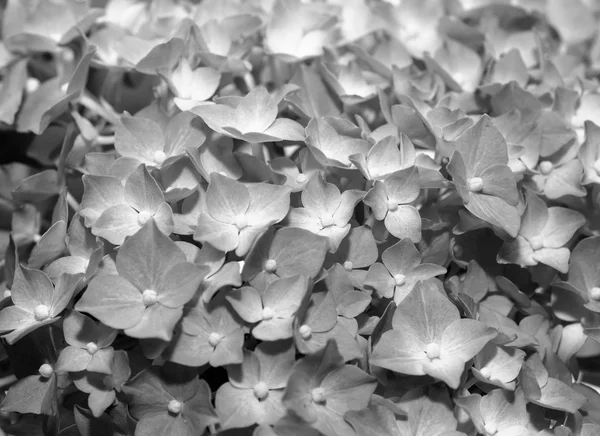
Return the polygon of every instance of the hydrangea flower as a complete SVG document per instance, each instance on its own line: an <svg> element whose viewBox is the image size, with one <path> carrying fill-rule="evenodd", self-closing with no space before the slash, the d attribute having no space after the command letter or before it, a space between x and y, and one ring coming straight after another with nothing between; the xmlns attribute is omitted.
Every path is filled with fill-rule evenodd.
<svg viewBox="0 0 600 436"><path fill-rule="evenodd" d="M138 338L157 338L168 341L172 338L174 327L183 314L183 306L195 296L206 271L200 267L187 261L185 255L176 244L159 230L154 221L150 221L137 233L125 240L116 257L116 274L100 274L93 279L82 297L75 306L78 311L89 313L105 324L115 329L123 329L126 335Z"/></svg>
<svg viewBox="0 0 600 436"><path fill-rule="evenodd" d="M329 250L335 252L343 238L347 235L350 229L349 222L355 207L364 195L364 191L354 190L346 190L341 193L337 186L326 182L320 172L313 175L304 188L301 195L303 208L291 208L286 220L289 226L302 228L329 239Z"/></svg>
<svg viewBox="0 0 600 436"><path fill-rule="evenodd" d="M408 239L403 239L385 250L382 255L382 263L375 263L370 267L364 283L367 288L373 288L382 296L386 298L393 298L396 304L399 304L413 289L418 282L430 279L434 277L445 273L446 269L434 264L422 263L422 256L412 242Z"/></svg>
<svg viewBox="0 0 600 436"><path fill-rule="evenodd" d="M290 342L268 343L264 342L258 345L254 351L244 350L244 358L242 364L227 366L229 381L220 386L216 393L215 402L216 410L223 428L239 428L248 427L254 424L263 425L275 424L285 413L285 409L282 403L283 394L294 363L294 349Z"/></svg>
<svg viewBox="0 0 600 436"><path fill-rule="evenodd" d="M256 339L264 341L274 341L291 338L293 334L294 317L304 299L309 291L309 283L307 278L300 275L275 280L265 290L260 290L250 287L244 287L228 292L226 298L240 317L250 324L256 324L252 329L252 334Z"/></svg>
<svg viewBox="0 0 600 436"><path fill-rule="evenodd" d="M250 142L267 142L287 140L296 141L304 139L304 132L301 125L294 121L286 118L278 118L278 104L283 97L295 87L287 88L277 95L273 96L268 93L265 87L260 86L255 88L244 97L232 97L220 100L217 104L197 106L191 111L200 116L211 129L224 135Z"/></svg>
<svg viewBox="0 0 600 436"><path fill-rule="evenodd" d="M344 365L344 360L338 351L334 341L328 341L322 351L305 357L297 362L294 366L289 377L283 398L283 403L291 415L296 416L311 427L319 431L338 436L352 434L353 430L343 418L345 412L353 410L360 410L366 407L376 387L375 380L356 366L350 365Z"/></svg>
<svg viewBox="0 0 600 436"><path fill-rule="evenodd" d="M56 364L55 371L60 372L76 372L85 370L98 373L111 374L114 354L114 349L110 346L116 337L118 332L102 324L97 324L90 318L73 310L63 321L63 330L68 346L63 349Z"/></svg>
<svg viewBox="0 0 600 436"><path fill-rule="evenodd" d="M392 235L400 239L407 238L417 244L421 239L421 218L416 208L410 203L417 199L420 193L419 172L416 166L411 166L394 172L381 181L375 181L374 185L366 195L363 201L372 209L374 217L378 220L383 220L386 228Z"/></svg>
<svg viewBox="0 0 600 436"><path fill-rule="evenodd" d="M478 321L470 319L461 319L457 309L433 282L420 282L400 304L393 315L392 329L385 332L374 349L371 359L371 364L404 374L417 375L430 375L445 382L449 386L455 389L459 386L465 363L471 359L492 339L496 336L497 332Z"/></svg>
<svg viewBox="0 0 600 436"><path fill-rule="evenodd" d="M569 249L565 246L578 229L585 224L585 218L577 211L557 206L548 207L544 201L534 194L527 194L527 206L522 217L522 221L516 240L504 242L498 254L498 261L504 263L517 263L524 266L535 265L539 262L550 266L563 273L567 272L570 253Z"/></svg>
<svg viewBox="0 0 600 436"><path fill-rule="evenodd" d="M519 227L519 213L516 205L520 202L515 179L508 165L508 156L506 142L503 136L496 128L488 116L483 115L478 122L460 135L454 143L456 150L453 154L448 165L448 170L463 201L466 208L477 217L493 225L502 229L512 237L516 237Z"/></svg>
<svg viewBox="0 0 600 436"><path fill-rule="evenodd" d="M0 330L8 343L12 344L36 329L59 320L59 316L69 303L82 276L65 274L60 277L54 285L50 279L44 272L18 265L15 270L13 282L10 292L10 297L14 305L3 308L0 312Z"/></svg>
<svg viewBox="0 0 600 436"><path fill-rule="evenodd" d="M288 212L290 200L290 188L264 183L258 183L246 185L216 173L212 173L209 185L201 207L202 211L199 216L194 238L200 242L207 243L224 252L235 251L238 256L244 256L248 251L258 236L265 232L270 226L282 220Z"/></svg>
<svg viewBox="0 0 600 436"><path fill-rule="evenodd" d="M159 230L166 234L170 234L173 226L173 215L171 207L165 202L164 195L157 182L150 174L144 165L140 165L127 178L124 184L116 177L106 176L84 175L83 180L85 192L81 205L80 215L84 217L86 226L90 227L93 234L104 238L113 244L118 245L122 244L127 236L131 236L139 230L149 221L154 222Z"/></svg>

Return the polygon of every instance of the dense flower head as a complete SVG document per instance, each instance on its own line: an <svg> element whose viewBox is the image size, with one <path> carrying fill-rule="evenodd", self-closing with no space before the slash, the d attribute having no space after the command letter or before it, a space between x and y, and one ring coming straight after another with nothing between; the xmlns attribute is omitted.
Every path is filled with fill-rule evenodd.
<svg viewBox="0 0 600 436"><path fill-rule="evenodd" d="M456 0L448 3L431 0L57 0L27 1L0 1L0 120L3 151L0 167L0 426L7 435L205 436L209 435L288 436L587 436L600 434L598 367L600 339L600 6L592 0Z"/></svg>

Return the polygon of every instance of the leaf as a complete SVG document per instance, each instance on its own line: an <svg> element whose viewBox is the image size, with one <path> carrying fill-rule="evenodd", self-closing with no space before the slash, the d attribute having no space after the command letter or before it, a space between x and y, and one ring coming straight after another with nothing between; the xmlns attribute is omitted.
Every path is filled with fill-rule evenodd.
<svg viewBox="0 0 600 436"><path fill-rule="evenodd" d="M507 165L508 159L506 144L504 138L487 115L483 115L476 124L465 131L455 142L455 147L461 154L464 160L468 177L477 176L481 176L484 171L491 166L496 164Z"/></svg>
<svg viewBox="0 0 600 436"><path fill-rule="evenodd" d="M262 321L262 313L263 305L261 295L257 289L250 287L243 287L227 293L225 297L241 318L250 323L256 323Z"/></svg>
<svg viewBox="0 0 600 436"><path fill-rule="evenodd" d="M396 421L394 415L389 409L382 406L372 405L364 409L356 411L349 411L344 415L345 419L349 422L357 433L363 436L395 436L398 432Z"/></svg>
<svg viewBox="0 0 600 436"><path fill-rule="evenodd" d="M567 2L564 0L552 0L548 2L547 10L548 18L551 24L556 27L564 41L570 44L574 44L582 42L592 37L598 31L592 18L588 6L579 0L572 2Z"/></svg>
<svg viewBox="0 0 600 436"><path fill-rule="evenodd" d="M236 217L245 215L250 203L250 197L247 189L243 184L216 173L212 173L208 189L206 193L206 202L207 208L211 216L217 220L227 223L234 224Z"/></svg>
<svg viewBox="0 0 600 436"><path fill-rule="evenodd" d="M496 336L497 332L479 321L468 319L463 319L452 322L444 331L441 343L441 349L442 359L446 354L458 357L465 362L472 358L491 340Z"/></svg>
<svg viewBox="0 0 600 436"><path fill-rule="evenodd" d="M13 64L7 71L6 75L3 78L3 85L0 89L0 102L0 121L8 125L12 125L14 121L22 102L23 96L22 92L26 85L27 77L27 63L26 59L21 59Z"/></svg>
<svg viewBox="0 0 600 436"><path fill-rule="evenodd" d="M142 293L128 281L117 275L102 274L97 276L91 281L82 297L75 306L75 309L81 312L89 313L105 324L116 329L122 329L131 327L138 323L142 317L145 309L142 299Z"/></svg>
<svg viewBox="0 0 600 436"><path fill-rule="evenodd" d="M43 304L52 309L54 297L54 286L46 274L41 271L34 269L30 269L23 266L19 266L16 268L11 297L15 305L27 310L33 313L38 304Z"/></svg>
<svg viewBox="0 0 600 436"><path fill-rule="evenodd" d="M164 201L164 196L157 182L150 174L144 165L139 165L127 178L124 188L124 197L127 203L139 213L145 212L154 215Z"/></svg>
<svg viewBox="0 0 600 436"><path fill-rule="evenodd" d="M347 121L341 119L329 117L312 119L306 128L307 137L306 142L310 150L321 164L334 166L340 168L349 168L352 164L348 157L355 154L367 154L369 147L367 142L361 138L357 137L356 126ZM338 132L337 127L343 132ZM343 135L347 133L351 135Z"/></svg>
<svg viewBox="0 0 600 436"><path fill-rule="evenodd" d="M164 283L165 276L172 267L186 261L184 254L171 239L163 234L151 219L137 232L123 243L117 255L116 264L119 275L130 282L141 292L148 289L160 292L160 285Z"/></svg>
<svg viewBox="0 0 600 436"><path fill-rule="evenodd" d="M31 375L20 380L9 389L7 394L2 403L1 408L3 412L9 412L28 413L50 415L54 414L58 405L56 404L57 394L56 376L54 375L48 378L43 377L40 375Z"/></svg>
<svg viewBox="0 0 600 436"><path fill-rule="evenodd" d="M411 390L404 395L396 404L407 412L407 420L396 420L400 434L408 434L416 436L441 435L449 434L457 428L457 421L452 410L452 404L446 388L439 385L435 385L427 387L419 387Z"/></svg>
<svg viewBox="0 0 600 436"><path fill-rule="evenodd" d="M265 271L266 263L270 258L275 261L275 274L280 277L286 277L298 274L313 278L317 276L321 269L328 249L328 243L327 239L306 230L298 228L282 228L273 234L268 233L258 240L246 258L246 262L242 271L242 280L249 280L253 278L260 272Z"/></svg>
<svg viewBox="0 0 600 436"><path fill-rule="evenodd" d="M59 194L62 187L60 186L58 173L54 170L47 169L25 178L17 186L12 193L13 198L20 202L31 202L35 203L49 198Z"/></svg>
<svg viewBox="0 0 600 436"><path fill-rule="evenodd" d="M58 221L51 226L44 234L31 252L28 264L31 268L41 268L45 265L55 260L61 256L67 248L65 241L67 225L65 221Z"/></svg>
<svg viewBox="0 0 600 436"><path fill-rule="evenodd" d="M581 394L571 387L559 380L554 378L548 378L547 383L541 387L541 397L538 399L531 399L532 402L539 405L556 410L559 410L571 413L576 413L587 401L584 395Z"/></svg>
<svg viewBox="0 0 600 436"><path fill-rule="evenodd" d="M419 283L396 309L393 319L393 326L394 330L402 331L415 337L419 338L426 343L435 342L439 343L442 339L444 330L460 318L458 310L438 288L434 282L428 281Z"/></svg>
<svg viewBox="0 0 600 436"><path fill-rule="evenodd" d="M165 144L165 138L162 130L158 124L149 119L141 117L133 117L126 113L121 116L121 124L117 125L115 131L115 148L120 155L133 158L147 165L153 166L157 164L155 157L157 152L164 152Z"/></svg>
<svg viewBox="0 0 600 436"><path fill-rule="evenodd" d="M336 116L340 114L339 110L336 103L329 93L317 71L315 66L308 66L301 64L290 81L291 84L297 85L300 89L296 92L287 96L285 100L292 104L298 110L308 119L317 118L327 116Z"/></svg>
<svg viewBox="0 0 600 436"><path fill-rule="evenodd" d="M280 221L285 217L289 210L290 204L290 190L286 187L264 183L259 183L249 186L248 190L250 201L246 214L248 217L248 221L251 226L261 227L268 227Z"/></svg>

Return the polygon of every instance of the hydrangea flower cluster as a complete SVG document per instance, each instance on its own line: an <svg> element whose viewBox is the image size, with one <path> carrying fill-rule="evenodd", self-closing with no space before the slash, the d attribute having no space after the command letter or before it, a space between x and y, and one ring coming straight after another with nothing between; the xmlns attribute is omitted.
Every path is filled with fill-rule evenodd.
<svg viewBox="0 0 600 436"><path fill-rule="evenodd" d="M0 133L4 150L0 162L0 434L67 436L290 436L590 436L600 434L600 4L591 0L377 0L45 0L34 2L0 1Z"/></svg>

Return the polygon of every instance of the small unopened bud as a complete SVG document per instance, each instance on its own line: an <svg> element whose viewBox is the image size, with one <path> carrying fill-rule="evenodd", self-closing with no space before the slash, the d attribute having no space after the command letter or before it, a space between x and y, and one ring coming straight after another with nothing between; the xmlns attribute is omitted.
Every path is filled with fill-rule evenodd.
<svg viewBox="0 0 600 436"><path fill-rule="evenodd" d="M264 268L266 272L272 273L276 271L277 265L275 259L268 259L265 263L265 264Z"/></svg>
<svg viewBox="0 0 600 436"><path fill-rule="evenodd" d="M168 407L168 411L173 414L177 415L181 413L183 406L183 404L179 401L178 401L174 399L169 402Z"/></svg>
<svg viewBox="0 0 600 436"><path fill-rule="evenodd" d="M209 345L213 347L213 348L217 346L223 338L221 334L215 332L211 332L213 333L210 333L208 340Z"/></svg>
<svg viewBox="0 0 600 436"><path fill-rule="evenodd" d="M88 353L92 355L96 353L98 350L99 349L96 343L92 342L90 342L86 344L86 349L88 352Z"/></svg>
<svg viewBox="0 0 600 436"><path fill-rule="evenodd" d="M396 274L394 277L394 281L396 286L403 286L406 282L406 276L403 274Z"/></svg>
<svg viewBox="0 0 600 436"><path fill-rule="evenodd" d="M467 180L467 187L470 192L478 192L482 191L483 187L483 179L479 177L474 177Z"/></svg>
<svg viewBox="0 0 600 436"><path fill-rule="evenodd" d="M397 210L398 210L398 206L399 206L397 202L393 200L388 200L387 203L387 207L388 211L393 212Z"/></svg>
<svg viewBox="0 0 600 436"><path fill-rule="evenodd" d="M594 287L590 290L589 294L591 299L595 301L600 301L600 287Z"/></svg>
<svg viewBox="0 0 600 436"><path fill-rule="evenodd" d="M143 291L142 295L143 303L146 306L150 306L154 304L158 301L158 297L157 292L153 290L148 289Z"/></svg>
<svg viewBox="0 0 600 436"><path fill-rule="evenodd" d="M40 375L41 376L45 378L49 378L53 375L54 371L51 365L50 365L46 363L40 366L38 371Z"/></svg>
<svg viewBox="0 0 600 436"><path fill-rule="evenodd" d="M350 261L345 261L343 265L344 269L349 272L353 270L353 263Z"/></svg>
<svg viewBox="0 0 600 436"><path fill-rule="evenodd" d="M253 392L255 396L258 400L263 400L268 396L269 390L267 385L265 382L261 381L256 384L253 388Z"/></svg>
<svg viewBox="0 0 600 436"><path fill-rule="evenodd" d="M427 357L431 360L436 359L440 357L440 348L439 344L433 342L426 345L426 353Z"/></svg>
<svg viewBox="0 0 600 436"><path fill-rule="evenodd" d="M491 436L495 435L498 431L498 427L496 423L489 422L491 423L485 423L484 426L484 430L487 436Z"/></svg>
<svg viewBox="0 0 600 436"><path fill-rule="evenodd" d="M299 329L298 331L302 339L306 340L310 338L312 334L312 329L307 325L302 325Z"/></svg>
<svg viewBox="0 0 600 436"><path fill-rule="evenodd" d="M270 320L274 317L275 313L273 309L269 307L264 307L261 314L262 318L262 320L266 321Z"/></svg>
<svg viewBox="0 0 600 436"><path fill-rule="evenodd" d="M302 173L297 176L296 177L296 183L301 184L305 183L307 181L308 177L304 174L303 175Z"/></svg>
<svg viewBox="0 0 600 436"><path fill-rule="evenodd" d="M530 243L533 250L539 250L543 248L544 246L543 240L540 236L536 236L532 238L531 237Z"/></svg>
<svg viewBox="0 0 600 436"><path fill-rule="evenodd" d="M549 161L543 161L539 163L538 168L541 174L544 175L548 175L553 169L553 163Z"/></svg>
<svg viewBox="0 0 600 436"><path fill-rule="evenodd" d="M153 160L155 163L160 165L161 164L166 160L166 156L167 157L165 152L161 150L157 150L159 151L154 152L153 156Z"/></svg>
<svg viewBox="0 0 600 436"><path fill-rule="evenodd" d="M326 402L325 393L325 389L321 387L315 387L311 392L312 401L316 403L322 404Z"/></svg>
<svg viewBox="0 0 600 436"><path fill-rule="evenodd" d="M37 321L42 321L46 319L50 316L50 311L48 306L43 304L39 304L41 305L36 306L34 310L34 316Z"/></svg>

